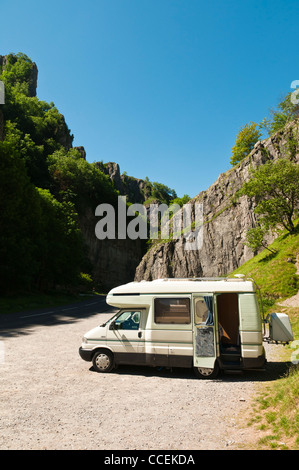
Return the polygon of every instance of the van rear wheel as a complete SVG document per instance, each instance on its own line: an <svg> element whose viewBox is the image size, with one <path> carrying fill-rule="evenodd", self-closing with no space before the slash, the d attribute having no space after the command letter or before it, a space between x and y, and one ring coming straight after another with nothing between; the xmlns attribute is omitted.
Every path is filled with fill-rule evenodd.
<svg viewBox="0 0 299 470"><path fill-rule="evenodd" d="M113 369L114 365L113 360L113 355L110 351L104 350L100 350L102 351L97 351L94 355L92 360L94 369L98 372L105 373L109 372Z"/></svg>
<svg viewBox="0 0 299 470"><path fill-rule="evenodd" d="M194 367L194 371L197 378L206 379L213 379L217 377L219 375L220 369L218 362L216 360L214 367L214 368Z"/></svg>

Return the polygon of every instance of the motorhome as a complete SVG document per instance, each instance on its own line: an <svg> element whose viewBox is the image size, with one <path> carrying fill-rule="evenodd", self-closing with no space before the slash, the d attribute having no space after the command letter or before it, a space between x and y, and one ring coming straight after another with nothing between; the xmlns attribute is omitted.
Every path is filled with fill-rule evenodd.
<svg viewBox="0 0 299 470"><path fill-rule="evenodd" d="M258 289L253 280L240 278L228 278L162 279L151 281L132 282L112 289L107 295L106 303L120 310L106 322L86 333L83 338L79 353L82 359L92 362L95 370L99 372L108 372L120 364L128 364L167 367L192 367L198 378L215 378L221 370L232 371L264 368L266 360L263 340L286 343L293 340L292 329L287 315L275 313L264 319L260 311L258 299ZM265 323L268 323L270 336L266 337Z"/></svg>

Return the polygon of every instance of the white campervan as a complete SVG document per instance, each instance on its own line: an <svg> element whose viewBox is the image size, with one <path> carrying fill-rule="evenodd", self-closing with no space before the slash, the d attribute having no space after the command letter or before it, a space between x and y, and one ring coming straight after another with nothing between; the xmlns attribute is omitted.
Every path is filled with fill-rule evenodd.
<svg viewBox="0 0 299 470"><path fill-rule="evenodd" d="M109 320L85 334L79 352L82 359L93 362L94 368L99 372L108 372L119 364L128 364L173 367L193 367L197 377L215 377L220 370L263 369L265 362L265 353L263 345L263 324L267 321L261 318L255 285L252 280L238 279L217 279L197 278L195 279L165 279L150 281L132 282L112 289L107 296L107 303L121 310ZM291 325L286 314L273 314L266 318L270 325L268 341L287 342L293 339Z"/></svg>

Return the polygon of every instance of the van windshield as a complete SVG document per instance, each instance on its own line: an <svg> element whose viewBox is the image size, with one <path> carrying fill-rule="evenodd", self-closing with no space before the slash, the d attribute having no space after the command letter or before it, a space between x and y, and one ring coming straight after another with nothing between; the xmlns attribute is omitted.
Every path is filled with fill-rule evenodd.
<svg viewBox="0 0 299 470"><path fill-rule="evenodd" d="M116 313L112 316L112 317L102 324L101 323L100 327L103 327L110 323L112 321L119 315L120 311L120 310Z"/></svg>

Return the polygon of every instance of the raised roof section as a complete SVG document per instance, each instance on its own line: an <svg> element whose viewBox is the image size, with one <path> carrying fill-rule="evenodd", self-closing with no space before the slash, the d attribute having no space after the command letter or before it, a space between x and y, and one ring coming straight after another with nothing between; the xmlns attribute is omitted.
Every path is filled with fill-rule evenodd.
<svg viewBox="0 0 299 470"><path fill-rule="evenodd" d="M111 290L108 295L132 295L172 293L182 294L185 293L197 293L230 292L255 292L255 287L253 282L249 280L234 278L179 278L181 279L171 278L167 279L160 279L149 281L131 282L127 284L119 286Z"/></svg>

